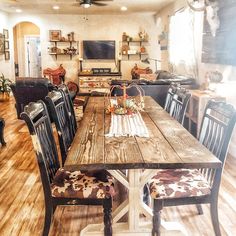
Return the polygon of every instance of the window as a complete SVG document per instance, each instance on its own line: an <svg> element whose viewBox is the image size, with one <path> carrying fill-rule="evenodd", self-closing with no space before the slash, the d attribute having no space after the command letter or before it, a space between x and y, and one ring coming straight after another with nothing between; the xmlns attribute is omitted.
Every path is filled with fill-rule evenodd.
<svg viewBox="0 0 236 236"><path fill-rule="evenodd" d="M169 31L169 58L170 62L177 71L182 73L196 75L196 69L195 71L196 63L195 51L194 42L194 13L188 8L170 17Z"/></svg>

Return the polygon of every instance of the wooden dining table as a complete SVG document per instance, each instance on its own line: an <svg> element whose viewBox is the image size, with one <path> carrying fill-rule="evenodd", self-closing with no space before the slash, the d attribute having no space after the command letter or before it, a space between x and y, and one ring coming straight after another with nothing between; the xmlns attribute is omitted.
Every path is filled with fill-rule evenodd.
<svg viewBox="0 0 236 236"><path fill-rule="evenodd" d="M83 119L80 124L65 163L65 168L72 170L76 169L85 170L106 170L123 185L128 189L128 199L121 203L113 212L113 235L118 236L150 236L152 226L151 221L152 213L152 209L142 201L142 196L143 188L150 178L155 175L156 169L177 168L221 168L221 162L201 144L182 126L175 120L158 104L150 97L144 97L145 109L140 112L149 133L149 137L139 137L135 136L131 137L109 137L106 135L109 131L111 120L111 115L106 113L106 109L108 102L106 97L90 97L89 101L85 110ZM94 235L98 236L103 235L102 226L98 225L89 225L81 231L81 235L89 236ZM128 222L119 223L119 220L128 212ZM165 232L169 226L163 222L163 231ZM129 170L127 174L121 170Z"/></svg>

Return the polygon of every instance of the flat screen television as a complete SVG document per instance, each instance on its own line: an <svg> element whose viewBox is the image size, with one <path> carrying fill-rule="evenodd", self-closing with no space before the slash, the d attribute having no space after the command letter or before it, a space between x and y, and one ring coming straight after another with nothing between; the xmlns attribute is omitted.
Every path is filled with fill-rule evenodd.
<svg viewBox="0 0 236 236"><path fill-rule="evenodd" d="M83 43L83 58L86 59L99 59L110 60L115 59L115 41L111 40L88 40L84 40Z"/></svg>

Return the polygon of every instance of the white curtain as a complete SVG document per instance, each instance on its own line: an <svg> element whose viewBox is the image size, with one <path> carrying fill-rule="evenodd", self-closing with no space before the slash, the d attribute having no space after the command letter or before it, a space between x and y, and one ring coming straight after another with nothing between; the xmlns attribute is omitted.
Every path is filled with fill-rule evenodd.
<svg viewBox="0 0 236 236"><path fill-rule="evenodd" d="M170 17L169 32L169 59L176 73L180 73L197 77L198 73L197 72L197 60L195 52L194 33L194 13L188 8L180 12L178 12L174 15Z"/></svg>

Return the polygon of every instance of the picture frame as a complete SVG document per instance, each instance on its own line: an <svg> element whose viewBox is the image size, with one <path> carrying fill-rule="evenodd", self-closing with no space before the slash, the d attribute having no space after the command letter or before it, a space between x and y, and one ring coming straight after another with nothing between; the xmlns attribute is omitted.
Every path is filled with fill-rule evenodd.
<svg viewBox="0 0 236 236"><path fill-rule="evenodd" d="M61 39L61 30L49 30L49 37L50 41L60 41Z"/></svg>
<svg viewBox="0 0 236 236"><path fill-rule="evenodd" d="M4 44L5 40L5 39L3 34L1 32L0 34L0 55L3 54L4 54L5 48L4 49L5 43Z"/></svg>
<svg viewBox="0 0 236 236"><path fill-rule="evenodd" d="M7 29L3 29L3 34L5 37L5 39L8 39L9 37L9 31Z"/></svg>
<svg viewBox="0 0 236 236"><path fill-rule="evenodd" d="M8 50L9 48L9 41L4 41L4 50Z"/></svg>
<svg viewBox="0 0 236 236"><path fill-rule="evenodd" d="M10 60L10 52L9 51L5 51L5 60Z"/></svg>

